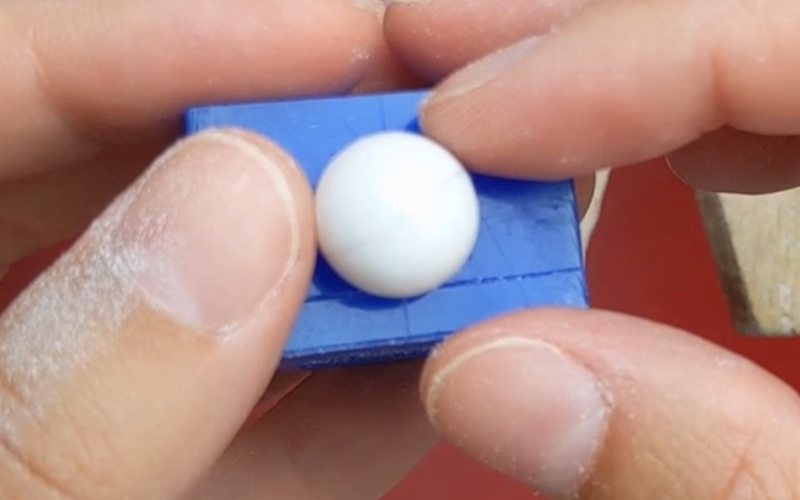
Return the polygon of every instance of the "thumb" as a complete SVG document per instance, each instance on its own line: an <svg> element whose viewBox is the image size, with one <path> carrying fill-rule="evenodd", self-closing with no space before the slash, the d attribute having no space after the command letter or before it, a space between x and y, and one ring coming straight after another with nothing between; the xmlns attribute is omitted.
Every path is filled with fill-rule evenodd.
<svg viewBox="0 0 800 500"><path fill-rule="evenodd" d="M553 499L682 499L689 500L754 498L797 498L800 401L790 388L749 362L673 328L612 313L550 310L515 314L482 324L447 341L428 362L422 384L430 417L443 434L486 463L534 487Z"/></svg>
<svg viewBox="0 0 800 500"><path fill-rule="evenodd" d="M184 140L164 155L140 181L120 197L60 260L17 299L0 319L0 409L4 418L0 427L0 489L7 498L74 498L87 499L129 498L174 499L205 471L233 438L269 381L305 292L314 260L311 201L311 191L289 157L265 140L237 131L212 131Z"/></svg>

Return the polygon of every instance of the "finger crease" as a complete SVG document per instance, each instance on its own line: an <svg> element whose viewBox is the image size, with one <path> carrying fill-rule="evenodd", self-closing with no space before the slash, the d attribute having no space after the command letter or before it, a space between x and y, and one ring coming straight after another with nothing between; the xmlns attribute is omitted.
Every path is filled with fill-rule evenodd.
<svg viewBox="0 0 800 500"><path fill-rule="evenodd" d="M0 454L6 454L13 464L18 466L37 483L54 494L55 498L66 500L77 500L78 498L65 484L53 477L37 464L32 461L27 459L24 453L14 445L5 433L0 432Z"/></svg>

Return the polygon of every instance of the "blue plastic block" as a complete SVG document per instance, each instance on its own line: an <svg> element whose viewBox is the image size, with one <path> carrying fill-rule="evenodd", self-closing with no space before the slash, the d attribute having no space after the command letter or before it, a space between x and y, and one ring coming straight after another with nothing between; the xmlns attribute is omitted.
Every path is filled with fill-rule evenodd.
<svg viewBox="0 0 800 500"><path fill-rule="evenodd" d="M573 189L571 181L547 182L510 181L475 175L474 179L480 202L481 222L479 239L470 260L458 274L440 288L414 300L386 300L359 292L339 278L319 256L312 284L284 353L283 365L308 369L402 359L424 355L437 343L454 331L499 314L531 306L588 306L578 223ZM314 187L330 158L353 140L363 135L386 130L419 131L416 120L417 107L425 91L359 96L197 107L186 112L186 132L191 133L211 127L234 126L259 132L274 140L296 158Z"/></svg>

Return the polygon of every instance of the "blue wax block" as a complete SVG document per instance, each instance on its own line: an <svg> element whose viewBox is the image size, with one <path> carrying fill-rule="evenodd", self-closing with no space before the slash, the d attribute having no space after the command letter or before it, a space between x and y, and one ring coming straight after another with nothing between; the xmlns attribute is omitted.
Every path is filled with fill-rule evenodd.
<svg viewBox="0 0 800 500"><path fill-rule="evenodd" d="M518 181L473 175L481 210L480 235L470 259L460 272L440 288L418 298L405 300L387 300L360 292L339 278L320 255L308 294L284 353L282 366L309 369L403 359L424 355L437 343L455 331L503 313L534 306L588 307L588 301L582 257L579 226L572 183L568 181L548 182ZM326 164L337 153L360 136L387 130L402 130L418 133L417 108L426 90L357 96L207 106L188 109L185 118L186 132L190 134L210 127L233 126L255 131L267 136L293 155L315 187Z"/></svg>

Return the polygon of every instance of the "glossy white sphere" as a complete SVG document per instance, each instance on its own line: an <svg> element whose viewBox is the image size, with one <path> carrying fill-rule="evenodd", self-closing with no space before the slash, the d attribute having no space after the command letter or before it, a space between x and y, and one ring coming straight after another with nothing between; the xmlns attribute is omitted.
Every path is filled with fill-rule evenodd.
<svg viewBox="0 0 800 500"><path fill-rule="evenodd" d="M407 298L422 295L440 286L456 274L468 260L477 239L479 230L479 204L471 177L459 161L446 149L424 136L403 132L383 132L360 138L337 154L325 169L316 189L316 210L320 250L332 268L346 281L355 287L373 295L389 298Z"/></svg>

